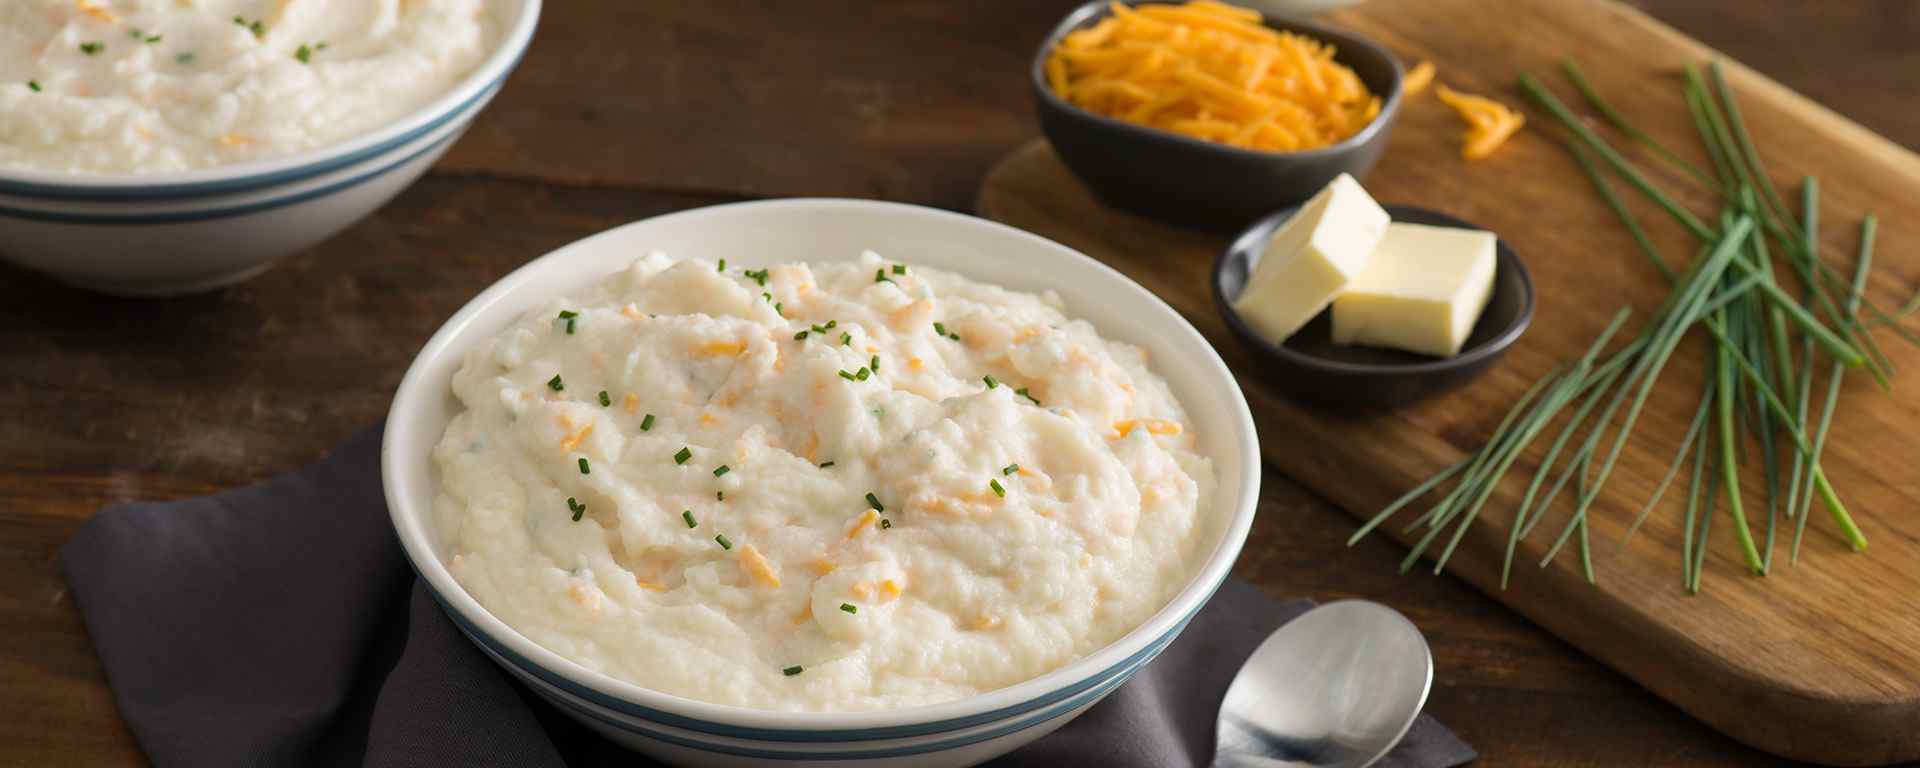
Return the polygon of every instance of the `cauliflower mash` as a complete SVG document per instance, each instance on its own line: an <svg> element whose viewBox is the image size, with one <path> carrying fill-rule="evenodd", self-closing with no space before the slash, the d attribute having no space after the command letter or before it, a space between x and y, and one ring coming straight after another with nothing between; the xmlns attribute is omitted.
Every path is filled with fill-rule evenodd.
<svg viewBox="0 0 1920 768"><path fill-rule="evenodd" d="M452 388L462 407L434 451L439 486L433 515L454 577L489 611L532 640L583 665L647 688L716 703L775 710L862 711L950 701L1029 680L1107 645L1148 618L1190 581L1216 528L1208 513L1214 480L1177 403L1138 348L1102 339L1089 324L1066 317L1057 295L1019 293L869 253L853 261L753 268L652 253L578 294L555 299L467 353Z"/></svg>
<svg viewBox="0 0 1920 768"><path fill-rule="evenodd" d="M281 156L336 143L388 125L446 93L476 69L496 45L499 32L483 0L5 0L0 3L0 168L80 173L150 173L188 170Z"/></svg>

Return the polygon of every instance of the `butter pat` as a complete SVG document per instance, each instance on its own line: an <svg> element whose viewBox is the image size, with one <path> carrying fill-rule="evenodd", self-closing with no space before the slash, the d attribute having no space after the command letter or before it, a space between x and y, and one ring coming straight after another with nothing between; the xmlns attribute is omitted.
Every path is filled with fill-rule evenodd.
<svg viewBox="0 0 1920 768"><path fill-rule="evenodd" d="M1366 268L1332 304L1332 335L1335 343L1389 347L1440 357L1457 355L1490 298L1496 266L1496 237L1491 232L1403 223L1389 224Z"/></svg>
<svg viewBox="0 0 1920 768"><path fill-rule="evenodd" d="M1350 175L1342 174L1309 201L1271 237L1233 308L1260 335L1276 344L1285 341L1331 303L1364 269L1389 225L1389 216Z"/></svg>

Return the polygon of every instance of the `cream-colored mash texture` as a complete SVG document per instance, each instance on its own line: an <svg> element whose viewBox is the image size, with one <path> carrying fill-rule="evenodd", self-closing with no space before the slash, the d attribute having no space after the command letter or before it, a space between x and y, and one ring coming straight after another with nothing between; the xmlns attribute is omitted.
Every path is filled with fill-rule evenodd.
<svg viewBox="0 0 1920 768"><path fill-rule="evenodd" d="M80 173L150 173L189 170L280 156L333 144L381 128L427 105L473 72L497 44L498 23L487 14L485 0L0 0L0 168Z"/></svg>
<svg viewBox="0 0 1920 768"><path fill-rule="evenodd" d="M774 265L761 273L654 253L581 293L553 301L468 353L452 387L463 406L435 450L440 486L434 514L455 578L487 609L534 641L592 669L671 695L751 708L818 711L874 710L950 700L1026 681L1107 645L1147 619L1190 581L1216 528L1206 513L1214 486L1209 461L1196 454L1180 406L1137 347L1101 339L1090 325L1064 316L1057 295L1019 293L866 253L854 262Z"/></svg>

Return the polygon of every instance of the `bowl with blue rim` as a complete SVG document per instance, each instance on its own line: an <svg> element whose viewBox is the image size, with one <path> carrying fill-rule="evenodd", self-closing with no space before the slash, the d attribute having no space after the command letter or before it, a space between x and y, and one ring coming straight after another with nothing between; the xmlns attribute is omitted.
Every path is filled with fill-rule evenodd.
<svg viewBox="0 0 1920 768"><path fill-rule="evenodd" d="M543 0L487 0L486 7L502 31L494 49L473 72L434 100L394 122L342 142L285 156L178 172L154 173L74 173L0 168L0 259L94 290L121 295L158 296L195 293L243 281L268 269L276 260L318 244L377 210L425 172L461 135L498 92L522 57L536 28Z"/></svg>
<svg viewBox="0 0 1920 768"><path fill-rule="evenodd" d="M1258 499L1260 455L1250 411L1233 375L1208 343L1177 311L1125 276L1065 246L1005 225L946 211L878 201L802 199L738 203L679 212L615 228L535 259L485 290L450 318L418 354L398 388L384 431L382 473L389 510L398 537L422 582L457 626L490 658L568 715L608 738L656 759L679 765L961 766L976 764L1019 747L1060 727L1114 691L1173 642L1228 575L1251 527ZM1104 337L1140 346L1184 409L1194 449L1212 463L1216 489L1201 508L1203 529L1193 557L1199 565L1163 607L1116 640L1044 674L1014 685L949 701L880 711L783 711L716 704L645 688L587 667L544 646L493 615L451 575L447 563L452 554L436 527L433 449L460 408L450 389L465 354L534 308L630 266L636 256L655 250L749 267L853 259L868 249L1015 290L1055 292L1071 314L1094 324Z"/></svg>

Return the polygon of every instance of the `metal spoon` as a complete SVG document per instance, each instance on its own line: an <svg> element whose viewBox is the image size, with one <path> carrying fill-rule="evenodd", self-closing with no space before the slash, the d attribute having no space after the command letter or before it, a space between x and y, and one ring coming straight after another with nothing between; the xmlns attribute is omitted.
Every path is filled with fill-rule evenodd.
<svg viewBox="0 0 1920 768"><path fill-rule="evenodd" d="M1324 604L1290 621L1267 638L1246 661L1228 689L1219 714L1214 768L1279 768L1284 766L1362 768L1379 760L1403 738L1424 705L1432 680L1432 658L1424 637L1406 617L1381 604L1357 599Z"/></svg>

